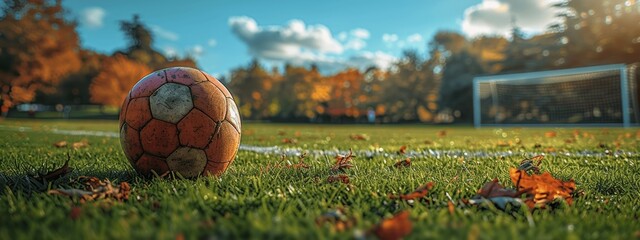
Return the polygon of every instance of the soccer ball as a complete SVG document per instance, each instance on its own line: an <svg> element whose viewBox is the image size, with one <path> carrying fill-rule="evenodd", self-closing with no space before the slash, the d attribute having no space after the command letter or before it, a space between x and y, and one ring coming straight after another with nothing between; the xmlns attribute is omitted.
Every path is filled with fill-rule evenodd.
<svg viewBox="0 0 640 240"><path fill-rule="evenodd" d="M178 173L189 178L201 175L221 175L234 160L240 143L241 123L238 111L231 94L217 79L197 69L182 67L175 67L156 71L146 76L136 83L124 100L119 117L120 129L120 140L125 154L131 164L138 173L149 177L154 173L160 175L170 171Z"/></svg>

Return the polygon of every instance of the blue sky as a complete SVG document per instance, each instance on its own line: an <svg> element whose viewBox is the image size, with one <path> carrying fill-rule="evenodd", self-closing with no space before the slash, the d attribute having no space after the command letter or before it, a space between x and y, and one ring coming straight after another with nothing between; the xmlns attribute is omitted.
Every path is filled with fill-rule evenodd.
<svg viewBox="0 0 640 240"><path fill-rule="evenodd" d="M293 1L289 0L275 1L181 1L69 0L62 3L70 12L69 16L79 21L78 30L84 47L109 54L126 46L125 36L119 29L119 20L131 20L134 13L140 15L142 21L150 27L155 37L155 49L167 54L183 55L190 53L196 56L200 68L215 75L227 74L235 67L247 65L253 57L257 57L268 66L279 66L285 62L302 65L316 63L326 71L334 71L349 67L364 67L374 65L384 68L399 57L404 49L417 49L423 52L434 33L440 30L455 30L472 37L482 34L507 34L512 16L516 18L516 24L531 33L543 31L552 20L553 13L547 6L551 0L454 0L450 1L422 0L369 1L361 0Z"/></svg>

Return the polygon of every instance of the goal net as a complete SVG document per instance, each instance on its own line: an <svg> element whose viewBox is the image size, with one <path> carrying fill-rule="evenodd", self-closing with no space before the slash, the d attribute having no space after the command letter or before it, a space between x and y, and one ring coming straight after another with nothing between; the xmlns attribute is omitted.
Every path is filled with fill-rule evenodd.
<svg viewBox="0 0 640 240"><path fill-rule="evenodd" d="M599 66L547 71L478 77L474 78L474 123L476 127L488 126L515 125L607 125L629 126L638 123L638 76L636 72L636 65L615 64Z"/></svg>

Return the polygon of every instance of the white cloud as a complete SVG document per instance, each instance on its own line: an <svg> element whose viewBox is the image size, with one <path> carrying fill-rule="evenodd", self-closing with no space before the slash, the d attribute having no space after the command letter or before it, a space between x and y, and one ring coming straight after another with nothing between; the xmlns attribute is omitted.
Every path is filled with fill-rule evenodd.
<svg viewBox="0 0 640 240"><path fill-rule="evenodd" d="M531 34L545 31L549 26L556 21L556 17L557 9L552 8L551 5L559 0L483 0L480 4L470 7L465 10L464 17L461 25L462 29L468 36L473 37L481 35L501 35L506 37L510 36L512 25L512 21L515 21L515 25L521 28L523 32Z"/></svg>
<svg viewBox="0 0 640 240"><path fill-rule="evenodd" d="M346 40L348 36L346 32L341 32L337 35L337 39L341 41L345 41Z"/></svg>
<svg viewBox="0 0 640 240"><path fill-rule="evenodd" d="M254 19L244 16L239 17L230 17L229 24L233 33L249 46L249 52L253 55L259 57L272 60L288 60L303 55L314 54L337 53L342 53L344 49L342 45L332 36L328 28L323 25L314 25L306 26L301 20L291 20L286 26L259 26Z"/></svg>
<svg viewBox="0 0 640 240"><path fill-rule="evenodd" d="M178 50L171 46L166 46L162 48L162 49L164 53L167 57L177 57L178 55Z"/></svg>
<svg viewBox="0 0 640 240"><path fill-rule="evenodd" d="M218 43L216 39L209 39L207 43L209 45L207 46L213 47L217 46L217 42Z"/></svg>
<svg viewBox="0 0 640 240"><path fill-rule="evenodd" d="M399 39L397 34L390 34L384 33L382 37L382 40L387 43L392 43L398 41L398 39Z"/></svg>
<svg viewBox="0 0 640 240"><path fill-rule="evenodd" d="M413 34L407 37L407 42L410 43L415 43L423 41L423 37L420 34L416 33L417 34Z"/></svg>
<svg viewBox="0 0 640 240"><path fill-rule="evenodd" d="M159 37L167 40L174 41L178 40L179 38L178 34L175 33L165 29L157 25L150 25L151 30L155 35Z"/></svg>
<svg viewBox="0 0 640 240"><path fill-rule="evenodd" d="M106 16L106 11L103 9L99 7L90 7L92 8L87 8L82 11L81 13L80 20L81 24L82 24L90 28L98 28L103 26L104 17Z"/></svg>
<svg viewBox="0 0 640 240"><path fill-rule="evenodd" d="M188 49L186 54L197 59L198 58L204 54L204 50L203 46L199 45L194 45L194 46Z"/></svg>
<svg viewBox="0 0 640 240"><path fill-rule="evenodd" d="M357 28L348 32L341 32L334 38L328 28L322 25L314 25L308 26L300 20L291 20L288 24L280 26L259 26L255 20L249 17L244 16L240 17L231 17L228 22L233 33L248 46L250 54L268 61L273 64L287 63L296 65L308 66L312 64L318 66L320 70L326 73L333 73L349 67L355 67L363 70L372 66L388 69L397 58L382 52L356 52L348 56L344 54L344 50L360 50L366 46L366 41L370 36L369 30Z"/></svg>
<svg viewBox="0 0 640 240"><path fill-rule="evenodd" d="M345 50L346 49L360 50L363 49L365 46L366 48L366 42L363 40L359 38L355 38L350 40L344 45Z"/></svg>
<svg viewBox="0 0 640 240"><path fill-rule="evenodd" d="M370 34L368 30L361 28L357 28L350 31L351 35L355 37L355 38L364 39L368 39L370 36Z"/></svg>

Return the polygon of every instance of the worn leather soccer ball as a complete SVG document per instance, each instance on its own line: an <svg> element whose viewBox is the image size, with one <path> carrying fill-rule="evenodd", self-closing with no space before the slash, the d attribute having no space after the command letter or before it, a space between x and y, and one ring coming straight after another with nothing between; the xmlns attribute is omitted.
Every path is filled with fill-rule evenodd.
<svg viewBox="0 0 640 240"><path fill-rule="evenodd" d="M119 117L121 145L127 158L137 172L147 177L154 173L160 175L170 171L178 173L185 177L194 177L202 175L221 175L234 160L240 143L241 123L238 111L231 94L217 79L197 69L182 67L175 67L156 71L146 76L136 83L124 100Z"/></svg>

